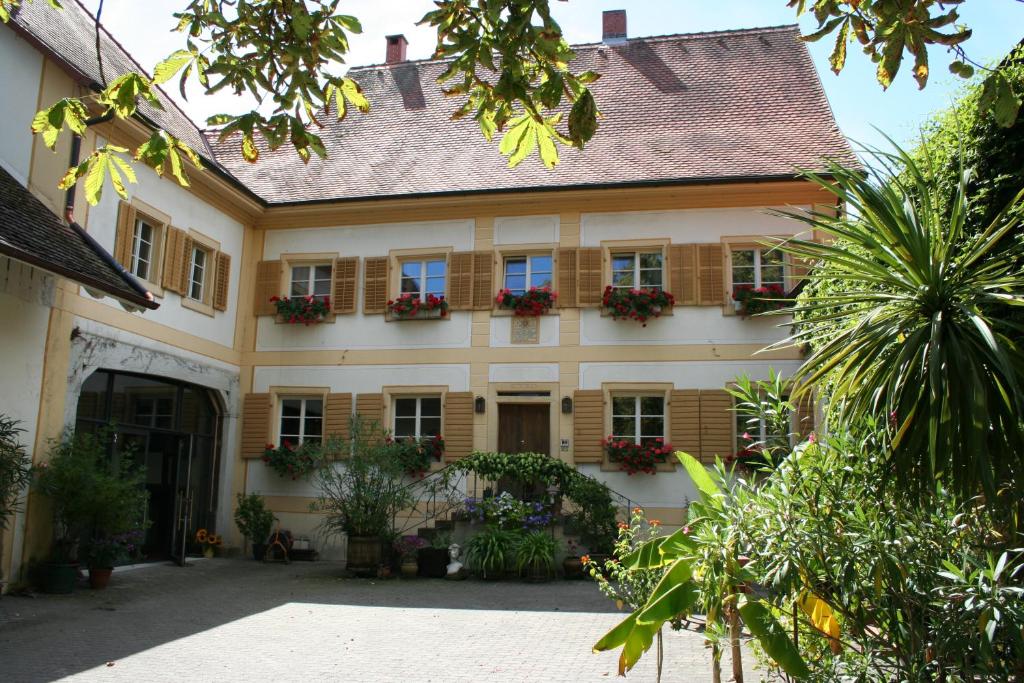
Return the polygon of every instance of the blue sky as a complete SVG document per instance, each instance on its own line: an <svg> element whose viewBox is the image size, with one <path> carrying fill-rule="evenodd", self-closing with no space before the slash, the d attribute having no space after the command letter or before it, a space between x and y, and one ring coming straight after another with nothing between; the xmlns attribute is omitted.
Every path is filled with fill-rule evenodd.
<svg viewBox="0 0 1024 683"><path fill-rule="evenodd" d="M809 47L841 129L849 137L862 143L879 144L882 139L874 125L902 143L913 139L929 114L948 105L963 81L947 72L948 57L942 48L931 49L932 75L925 90L919 91L906 65L889 91L883 91L874 78L875 65L852 44L846 68L839 77L830 72L827 59L832 47L828 39ZM784 0L553 0L553 12L571 44L600 41L602 10L627 9L630 37L756 27L794 23L795 16ZM384 60L384 35L404 33L410 41L409 58L429 58L436 38L429 28L414 25L434 4L429 0L343 0L340 9L361 19L365 33L352 38L351 65L378 63ZM186 0L105 0L103 22L147 69L181 44L181 35L163 31L174 27L173 12L187 5ZM1016 0L966 0L961 9L962 21L975 31L965 46L971 59L984 63L999 59L1023 37L1024 3ZM225 111L245 111L248 105L228 96L204 98L196 88L182 106L201 126L208 115ZM800 22L806 33L815 25L812 17L805 16ZM99 0L84 0L93 11Z"/></svg>

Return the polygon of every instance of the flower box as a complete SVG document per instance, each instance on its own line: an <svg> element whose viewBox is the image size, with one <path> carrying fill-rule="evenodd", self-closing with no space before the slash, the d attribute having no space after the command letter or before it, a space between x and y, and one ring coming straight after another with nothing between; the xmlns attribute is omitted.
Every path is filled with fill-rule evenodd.
<svg viewBox="0 0 1024 683"><path fill-rule="evenodd" d="M432 463L441 461L445 448L445 443L442 435L431 437L426 437L419 439L409 437L394 439L387 437L387 444L393 452L395 458L401 463L403 468L409 476L422 477L430 468Z"/></svg>
<svg viewBox="0 0 1024 683"><path fill-rule="evenodd" d="M387 311L390 316L399 320L413 320L446 318L448 313L449 305L444 296L428 295L426 300L421 300L417 294L407 293L387 302Z"/></svg>
<svg viewBox="0 0 1024 683"><path fill-rule="evenodd" d="M603 440L602 444L611 462L618 463L621 469L631 475L639 473L655 474L657 470L657 465L667 462L667 458L672 452L672 446L660 438L646 444L639 444L629 440L619 439L610 436Z"/></svg>
<svg viewBox="0 0 1024 683"><path fill-rule="evenodd" d="M310 296L289 298L274 296L269 300L276 305L278 319L287 324L300 324L307 326L320 323L331 313L331 306L329 297L316 297Z"/></svg>
<svg viewBox="0 0 1024 683"><path fill-rule="evenodd" d="M771 284L756 288L748 284L735 285L733 297L738 313L745 317L786 308L791 302L782 286L778 284Z"/></svg>
<svg viewBox="0 0 1024 683"><path fill-rule="evenodd" d="M276 447L271 443L266 444L262 461L282 477L287 477L294 480L307 476L319 468L324 462L323 452L319 444L307 442L297 446L286 440L280 447Z"/></svg>
<svg viewBox="0 0 1024 683"><path fill-rule="evenodd" d="M514 294L507 288L499 291L495 300L499 309L512 311L516 316L541 316L548 312L557 298L557 292L553 292L550 287L533 287L521 294Z"/></svg>
<svg viewBox="0 0 1024 683"><path fill-rule="evenodd" d="M631 289L615 288L609 285L605 288L602 300L602 308L615 319L629 319L640 322L645 328L648 320L659 317L674 305L674 298L672 294L659 288L647 288Z"/></svg>

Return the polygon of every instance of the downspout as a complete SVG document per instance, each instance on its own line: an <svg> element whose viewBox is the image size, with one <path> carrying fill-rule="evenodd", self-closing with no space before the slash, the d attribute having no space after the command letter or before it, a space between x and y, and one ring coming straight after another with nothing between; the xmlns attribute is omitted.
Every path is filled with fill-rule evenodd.
<svg viewBox="0 0 1024 683"><path fill-rule="evenodd" d="M153 294L144 287L104 248L86 231L75 221L74 214L76 200L75 191L77 185L73 185L66 190L64 218L68 224L89 246L109 266L119 273L122 277L137 293L148 301L154 301ZM82 139L80 135L76 134L72 137L69 168L77 167L80 162L81 143ZM113 112L109 112L86 120L85 125L87 127L111 121L114 116Z"/></svg>

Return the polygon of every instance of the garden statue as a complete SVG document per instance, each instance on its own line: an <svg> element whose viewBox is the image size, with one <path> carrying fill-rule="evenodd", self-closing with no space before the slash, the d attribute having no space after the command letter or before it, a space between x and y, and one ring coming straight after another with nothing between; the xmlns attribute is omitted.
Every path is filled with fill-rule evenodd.
<svg viewBox="0 0 1024 683"><path fill-rule="evenodd" d="M463 564L458 560L461 553L461 548L459 544L454 543L448 548L450 562L447 566L447 573L445 578L452 580L460 580L466 578L467 572Z"/></svg>

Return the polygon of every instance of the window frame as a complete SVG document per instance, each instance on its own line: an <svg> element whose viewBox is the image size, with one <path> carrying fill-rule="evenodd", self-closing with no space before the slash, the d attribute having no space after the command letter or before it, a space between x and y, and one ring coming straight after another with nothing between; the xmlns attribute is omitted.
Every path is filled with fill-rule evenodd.
<svg viewBox="0 0 1024 683"><path fill-rule="evenodd" d="M437 248L420 248L391 250L388 254L388 300L394 300L401 296L402 268L403 263L412 262L443 261L445 270L444 279L444 299L449 302L449 297L451 281L451 268L450 255L453 250L450 246ZM439 315L435 317L424 316L418 317L412 320L430 319L435 320L452 320L452 314L441 318ZM392 322L406 319L393 317L389 311L385 311L385 321ZM420 294L422 302L423 290Z"/></svg>
<svg viewBox="0 0 1024 683"><path fill-rule="evenodd" d="M616 289L636 289L657 288L662 291L669 291L665 285L666 275L666 262L664 250L659 248L643 249L626 249L612 248L608 250L609 268L609 277L606 284ZM615 273L627 271L615 270L615 258L624 256L630 256L633 262L630 270L634 280L634 284L628 285L618 285L614 284ZM658 254L661 260L660 268L644 268L641 264L641 257L648 254ZM661 285L646 285L641 283L642 277L645 272L661 271Z"/></svg>
<svg viewBox="0 0 1024 683"><path fill-rule="evenodd" d="M604 402L604 436L612 436L614 429L614 411L613 398L618 397L662 397L662 417L663 433L661 437L667 443L671 443L672 425L671 393L675 388L674 383L664 382L608 382L601 385ZM604 452L601 467L602 471L613 472L621 471L620 464L611 462ZM675 459L670 457L663 463L657 464L657 472L670 472L676 469Z"/></svg>
<svg viewBox="0 0 1024 683"><path fill-rule="evenodd" d="M522 252L508 252L501 255L502 260L501 265L502 275L500 280L502 289L510 289L515 294L524 293L532 288L540 288L547 286L554 292L556 263L552 252ZM525 278L524 287L521 292L517 289L512 289L508 284L509 273L508 269L509 261L525 261L525 272L519 275ZM537 258L548 258L551 270L539 272L549 275L547 285L533 285L532 280L534 273L532 261Z"/></svg>
<svg viewBox="0 0 1024 683"><path fill-rule="evenodd" d="M402 393L388 394L390 412L389 426L391 435L396 439L412 438L419 440L431 435L424 435L422 431L422 419L438 419L438 435L443 436L444 426L444 392L440 392L408 393ZM402 419L410 419L406 416L399 417L397 407L398 401L409 400L415 401L416 409L413 419L415 427L413 436L406 435L398 436L397 431L397 420ZM424 416L422 409L424 399L436 399L438 403L438 414Z"/></svg>
<svg viewBox="0 0 1024 683"><path fill-rule="evenodd" d="M723 279L728 298L722 308L725 315L736 315L740 305L732 298L734 291L733 262L733 251L755 251L755 287L760 286L759 274L760 252L778 249L777 244L764 242L765 239L780 240L793 239L794 235L775 234L767 235L724 236L721 239L723 258ZM779 251L782 256L783 279L781 283L784 290L789 291L794 284L792 262L788 256Z"/></svg>
<svg viewBox="0 0 1024 683"><path fill-rule="evenodd" d="M217 255L221 250L221 243L195 230L189 230L187 234L192 241L192 252L188 258L186 291L181 296L182 306L214 318L213 298L216 279ZM192 298L191 293L193 278L193 267L195 250L205 251L207 263L203 274L202 300Z"/></svg>
<svg viewBox="0 0 1024 683"><path fill-rule="evenodd" d="M168 229L171 223L171 216L142 201L133 197L130 203L134 213L134 222L131 228L131 233L128 237L131 241L131 246L129 263L126 269L131 275L141 281L148 290L156 296L163 297L164 291L162 284L166 255L166 241ZM137 258L136 240L135 233L140 222L146 222L152 229L149 267L146 278L136 274Z"/></svg>
<svg viewBox="0 0 1024 683"><path fill-rule="evenodd" d="M327 261L289 262L285 276L287 280L286 295L290 297L303 297L311 295L318 299L331 298L335 273L335 266L333 260ZM303 282L307 287L306 292L297 294L293 292L294 287L297 282L294 271L299 268L309 268L309 275ZM328 284L328 291L324 294L315 294L316 284L325 280L316 276L316 268L329 268L330 275L326 280Z"/></svg>
<svg viewBox="0 0 1024 683"><path fill-rule="evenodd" d="M419 300L425 303L429 295L442 296L447 300L448 286L450 277L448 256L425 256L423 257L414 257L400 258L398 264L398 297L410 293L403 290L403 281L415 279L419 282L419 289L416 293ZM440 276L443 281L443 286L439 295L435 291L428 291L429 280L435 280L439 277L429 275L429 266L434 263L442 263L444 273ZM407 277L404 272L406 266L413 264L419 265L419 275Z"/></svg>
<svg viewBox="0 0 1024 683"><path fill-rule="evenodd" d="M281 253L278 257L281 263L280 274L281 280L278 287L278 295L291 297L292 269L296 267L308 266L312 267L328 265L331 269L331 278L328 296L330 297L332 310L334 304L333 295L337 273L336 259L341 257L340 252L318 252L316 253ZM319 324L332 324L336 322L336 314L331 310ZM274 315L274 324L288 324L278 315Z"/></svg>
<svg viewBox="0 0 1024 683"><path fill-rule="evenodd" d="M306 416L307 402L312 401L319 401L321 405L321 413L320 417L321 427L320 434L315 437L318 443L322 444L324 440L324 432L326 421L326 397L323 395L286 393L278 395L276 402L276 436L275 443L277 447L282 447L285 436L282 432L284 416L283 411L285 401L300 401L299 429L299 435L287 435L298 439L294 446L299 446L306 442L307 438L315 438L306 434L307 419L315 419Z"/></svg>

